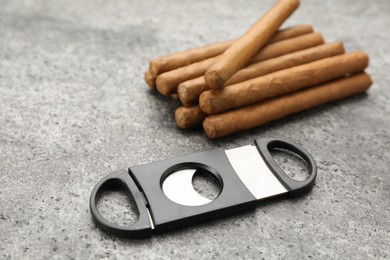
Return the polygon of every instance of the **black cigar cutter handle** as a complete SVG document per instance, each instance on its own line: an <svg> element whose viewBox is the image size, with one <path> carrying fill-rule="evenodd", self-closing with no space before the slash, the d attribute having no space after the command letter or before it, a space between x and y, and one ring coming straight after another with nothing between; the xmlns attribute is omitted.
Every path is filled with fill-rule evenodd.
<svg viewBox="0 0 390 260"><path fill-rule="evenodd" d="M281 183L285 186L288 191L288 195L291 197L299 196L311 190L314 184L316 178L317 172L317 167L315 162L312 156L303 148L297 145L287 141L278 139L262 138L264 139L257 139L255 143L259 149L260 154L269 168L274 174ZM301 157L306 163L309 169L309 176L306 180L302 181L298 181L291 178L282 170L273 158L270 152L275 149L281 149L289 151Z"/></svg>
<svg viewBox="0 0 390 260"><path fill-rule="evenodd" d="M94 188L90 197L90 208L93 219L97 226L107 232L118 236L130 238L145 238L157 234L245 211L256 207L259 200L279 195L286 194L290 196L298 196L310 190L313 186L317 174L315 161L306 150L290 142L278 139L265 138L255 140L254 145L249 145L227 150L221 148L131 167L127 170L113 172L99 182ZM97 202L102 192L119 185L125 187L129 198L137 208L138 218L135 222L126 226L121 226L107 221L99 212L97 208ZM194 200L189 203L179 203L167 195L167 188L179 189L184 190L179 181L183 180L183 184L192 179L191 169L200 170L208 173L215 177L221 188L219 195L214 200L206 201L194 196ZM292 180L277 164L269 151L274 149L281 149L289 151L301 157L307 163L310 173L309 178L303 181ZM183 199L184 195L178 194L178 198Z"/></svg>

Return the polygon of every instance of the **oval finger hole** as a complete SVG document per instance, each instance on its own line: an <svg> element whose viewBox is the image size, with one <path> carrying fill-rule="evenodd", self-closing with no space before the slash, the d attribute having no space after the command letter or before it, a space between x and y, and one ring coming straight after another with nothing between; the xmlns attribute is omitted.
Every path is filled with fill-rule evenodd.
<svg viewBox="0 0 390 260"><path fill-rule="evenodd" d="M103 190L98 197L97 206L98 211L104 218L110 222L121 226L125 226L134 223L138 220L139 214L136 205L132 199L128 196L124 185L119 180L112 185L108 188Z"/></svg>
<svg viewBox="0 0 390 260"><path fill-rule="evenodd" d="M309 166L303 158L295 153L291 151L285 149L277 148L273 148L270 152L273 158L280 168L292 179L299 181L303 181L307 180L310 176Z"/></svg>

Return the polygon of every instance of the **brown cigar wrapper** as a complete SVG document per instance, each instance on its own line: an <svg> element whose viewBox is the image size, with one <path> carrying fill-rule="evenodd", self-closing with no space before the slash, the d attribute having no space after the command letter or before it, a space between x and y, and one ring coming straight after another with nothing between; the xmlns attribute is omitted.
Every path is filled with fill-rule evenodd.
<svg viewBox="0 0 390 260"><path fill-rule="evenodd" d="M176 110L176 121L179 126L184 129L191 128L195 127L200 125L207 116L207 114L203 113L199 107L200 106L194 105L193 106L187 107L181 107ZM338 81L342 82L342 84L354 84L354 81L350 80L351 81L344 81L349 78L347 78L343 79L337 80L331 83L327 83L323 85L330 85ZM370 78L368 77L357 77L357 78L353 80L359 80L359 84L361 84L365 86L367 81L365 79ZM273 98L276 100L284 96L279 96L281 97ZM365 73L361 73L362 75L364 74L365 76ZM360 79L363 78L363 80ZM303 92L303 90L300 91ZM359 75L361 74L356 74ZM224 114L219 114L222 115Z"/></svg>
<svg viewBox="0 0 390 260"><path fill-rule="evenodd" d="M307 34L312 33L314 30L312 26L308 24L300 24L302 25L297 25L285 28L285 29L280 30L271 37L272 38L267 41L267 44L269 44L277 42L296 37Z"/></svg>
<svg viewBox="0 0 390 260"><path fill-rule="evenodd" d="M277 42L266 46L255 55L248 63L251 64L266 60L277 57L294 52L306 49L312 47L320 45L324 43L324 39L320 33L308 33L310 34L303 35L289 39Z"/></svg>
<svg viewBox="0 0 390 260"><path fill-rule="evenodd" d="M370 76L363 72L349 77L336 80L314 87L306 89L290 94L254 104L224 113L207 117L202 124L207 136L211 139L222 137L233 133L259 126L264 124L304 110L339 99L358 93L366 91L371 86L372 82Z"/></svg>
<svg viewBox="0 0 390 260"><path fill-rule="evenodd" d="M216 56L218 57L211 58L182 67L162 74L157 77L156 84L159 92L165 96L177 91L179 84L188 80L203 76L207 68L208 68L222 56ZM323 37L318 33L312 33L277 42L266 46L262 49L259 52L251 61L256 62L276 57L304 49L319 45L324 43Z"/></svg>
<svg viewBox="0 0 390 260"><path fill-rule="evenodd" d="M207 115L200 110L199 106L195 105L190 107L186 107L182 106L176 109L175 114L175 119L177 124L180 128L185 129L195 127L201 125L203 121L206 117Z"/></svg>
<svg viewBox="0 0 390 260"><path fill-rule="evenodd" d="M173 70L200 61L217 56L223 53L235 40L230 40L228 41L215 43L184 51L180 52L174 53L170 55L159 57L154 59L149 62L149 72L156 77L161 74L165 72Z"/></svg>
<svg viewBox="0 0 390 260"><path fill-rule="evenodd" d="M338 78L348 74L356 73L364 70L368 64L368 56L362 52L354 52L327 58L276 72L260 77L225 87L224 89L216 90L209 90L202 93L199 99L199 104L202 111L208 114L215 114L233 108L257 102L269 98L285 94L304 88L320 84L330 80Z"/></svg>
<svg viewBox="0 0 390 260"><path fill-rule="evenodd" d="M291 53L289 53L279 57L271 59L265 59L264 61L253 64L243 69L238 72L226 82L226 85L232 85L250 79L269 74L274 72L293 67L308 63L330 57L346 53L342 42L338 41L333 43L325 44L310 48ZM321 35L318 35L318 38L313 34L314 37L307 37L312 38L313 42L320 42L320 39L322 39Z"/></svg>
<svg viewBox="0 0 390 260"><path fill-rule="evenodd" d="M149 70L152 76L155 78L162 73L182 67L200 61L213 57L217 56L223 53L235 40L229 40L231 41L220 42L203 46L196 48L159 57L154 59L149 62ZM313 29L311 25L303 24L286 28L277 32L267 43L272 43L294 37L313 32Z"/></svg>
<svg viewBox="0 0 390 260"><path fill-rule="evenodd" d="M239 71L225 83L225 86L231 85L264 75L277 71L289 68L307 63L329 57L345 53L343 45L341 42L333 42L335 43L326 44L295 52L278 57L253 64ZM210 89L206 83L203 76L197 78L183 82L184 83L179 84L178 91L179 97L182 103L187 106L189 105L198 103L199 96L203 92Z"/></svg>
<svg viewBox="0 0 390 260"><path fill-rule="evenodd" d="M157 89L161 94L165 95L169 95L172 93L176 92L179 84L184 81L198 77L204 74L205 70L214 63L218 56L211 58L205 60L188 65L177 69L166 72L158 76L156 82Z"/></svg>
<svg viewBox="0 0 390 260"><path fill-rule="evenodd" d="M260 19L256 21L248 31L232 44L212 66L205 71L205 79L207 83L211 88L216 89L222 88L227 80L239 70L248 64L249 60L261 49L282 24L299 6L299 0L278 0Z"/></svg>

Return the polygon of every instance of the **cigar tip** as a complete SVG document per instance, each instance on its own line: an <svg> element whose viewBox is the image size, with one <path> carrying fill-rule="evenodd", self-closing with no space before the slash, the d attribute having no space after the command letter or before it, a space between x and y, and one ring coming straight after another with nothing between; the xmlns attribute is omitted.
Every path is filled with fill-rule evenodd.
<svg viewBox="0 0 390 260"><path fill-rule="evenodd" d="M207 114L211 114L211 101L208 94L209 92L210 91L206 91L202 93L199 98L199 106L202 111Z"/></svg>
<svg viewBox="0 0 390 260"><path fill-rule="evenodd" d="M300 0L279 0L279 3L283 4L290 5L293 7L297 8L300 4Z"/></svg>
<svg viewBox="0 0 390 260"><path fill-rule="evenodd" d="M183 82L179 84L177 90L178 93L180 97L180 95L185 95L186 93L186 84L187 83Z"/></svg>
<svg viewBox="0 0 390 260"><path fill-rule="evenodd" d="M302 26L301 24L302 28L306 28L308 32L313 32L314 30L313 26L310 24L302 24Z"/></svg>
<svg viewBox="0 0 390 260"><path fill-rule="evenodd" d="M167 80L164 75L165 73L161 74L156 78L156 87L158 91L162 94L167 96L168 95L172 94L172 92L170 88L169 89L169 84Z"/></svg>
<svg viewBox="0 0 390 260"><path fill-rule="evenodd" d="M337 46L341 49L342 53L345 53L345 49L344 44L342 41L336 41L332 44L338 45Z"/></svg>
<svg viewBox="0 0 390 260"><path fill-rule="evenodd" d="M206 70L204 78L205 78L205 81L208 86L213 89L218 89L223 88L225 82L224 81L224 80L214 68L210 68Z"/></svg>
<svg viewBox="0 0 390 260"><path fill-rule="evenodd" d="M158 76L159 72L158 65L157 65L155 60L151 60L149 63L149 71L151 75L152 76L156 78Z"/></svg>
<svg viewBox="0 0 390 260"><path fill-rule="evenodd" d="M176 123L179 128L183 129L187 128L185 127L186 123L185 125L185 119L184 121L182 116L183 114L183 110L182 112L183 108L181 107L180 107L175 110L175 119Z"/></svg>
<svg viewBox="0 0 390 260"><path fill-rule="evenodd" d="M314 37L312 38L317 37L319 42L321 43L325 43L325 41L322 34L318 32L313 32L311 35Z"/></svg>
<svg viewBox="0 0 390 260"><path fill-rule="evenodd" d="M163 84L164 86L163 81L162 79L161 81L161 75L159 75L156 79L156 87L158 91L159 91L162 95L164 91Z"/></svg>
<svg viewBox="0 0 390 260"><path fill-rule="evenodd" d="M165 72L166 72L167 59L163 56L155 58L154 59L149 61L149 71L150 71L152 76L156 78L157 78L157 76Z"/></svg>
<svg viewBox="0 0 390 260"><path fill-rule="evenodd" d="M185 129L196 127L202 124L203 120L206 118L206 114L203 113L198 106L195 105L193 106L186 107L182 106L176 109L175 114L175 119L176 123L180 128Z"/></svg>
<svg viewBox="0 0 390 260"><path fill-rule="evenodd" d="M367 62L369 59L369 55L367 53L363 52L361 52L362 58L363 56L366 60L367 58Z"/></svg>
<svg viewBox="0 0 390 260"><path fill-rule="evenodd" d="M373 83L372 79L370 75L364 71L361 73L361 77L363 78L362 82L364 80L366 81L367 89L370 88Z"/></svg>
<svg viewBox="0 0 390 260"><path fill-rule="evenodd" d="M210 139L215 139L217 136L217 132L215 128L211 117L207 117L203 122L203 124L202 125L207 137Z"/></svg>
<svg viewBox="0 0 390 260"><path fill-rule="evenodd" d="M182 83L180 83L178 87L177 92L179 99L182 103L184 105L189 105L191 103L189 99L188 98L189 95L187 90L186 83L184 82Z"/></svg>
<svg viewBox="0 0 390 260"><path fill-rule="evenodd" d="M362 51L357 51L355 52L350 53L351 56L355 56L357 59L361 61L364 66L365 69L368 66L369 62L369 58L368 54Z"/></svg>

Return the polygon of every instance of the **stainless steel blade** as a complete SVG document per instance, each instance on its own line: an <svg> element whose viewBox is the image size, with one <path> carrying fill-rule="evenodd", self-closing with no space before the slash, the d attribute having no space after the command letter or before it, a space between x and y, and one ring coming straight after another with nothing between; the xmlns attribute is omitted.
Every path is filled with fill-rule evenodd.
<svg viewBox="0 0 390 260"><path fill-rule="evenodd" d="M256 147L251 145L249 145L227 150L225 152L232 166L236 173L249 190L257 200L285 193L287 192L286 188L282 185L270 170L259 153Z"/></svg>

